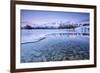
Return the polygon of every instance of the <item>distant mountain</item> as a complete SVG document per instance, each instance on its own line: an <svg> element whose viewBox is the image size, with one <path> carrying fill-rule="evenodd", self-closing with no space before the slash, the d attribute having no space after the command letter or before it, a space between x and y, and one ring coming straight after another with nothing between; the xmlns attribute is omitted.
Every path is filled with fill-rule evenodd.
<svg viewBox="0 0 100 73"><path fill-rule="evenodd" d="M27 25L23 27L20 28L23 29L32 29L34 28L29 25Z"/></svg>
<svg viewBox="0 0 100 73"><path fill-rule="evenodd" d="M57 28L62 29L67 29L65 28L69 29L74 28L81 26L83 26L83 23L85 27L85 25L89 25L89 22L87 21L85 21L78 23L64 22L60 22L62 21L58 22L54 22L42 24L35 24L27 22L22 22L21 25L21 29L59 29Z"/></svg>

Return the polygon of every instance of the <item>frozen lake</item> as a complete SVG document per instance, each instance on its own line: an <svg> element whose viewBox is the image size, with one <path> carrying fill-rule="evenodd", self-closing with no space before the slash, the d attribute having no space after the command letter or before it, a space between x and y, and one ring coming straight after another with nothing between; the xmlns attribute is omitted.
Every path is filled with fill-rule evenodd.
<svg viewBox="0 0 100 73"><path fill-rule="evenodd" d="M79 33L71 30L63 29L38 29L24 30L24 28L21 32L21 61L22 63L33 62L41 62L56 61L73 60L85 60L89 59L89 35L82 35L82 33Z"/></svg>

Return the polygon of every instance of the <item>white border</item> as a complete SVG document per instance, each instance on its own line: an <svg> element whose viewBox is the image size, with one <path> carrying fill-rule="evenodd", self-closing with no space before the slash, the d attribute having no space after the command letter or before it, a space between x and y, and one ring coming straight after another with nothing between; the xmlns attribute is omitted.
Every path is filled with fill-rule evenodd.
<svg viewBox="0 0 100 73"><path fill-rule="evenodd" d="M83 65L94 64L94 31L93 33L94 29L94 15L93 11L94 13L93 9L78 8L63 7L57 7L43 6L28 5L16 5L16 69L31 68L47 67L62 66L70 66L79 65ZM90 60L86 60L74 61L66 61L58 62L60 61L56 62L46 62L32 63L20 63L20 41L19 43L20 39L20 11L21 9L34 10L44 10L48 11L46 10L51 11L60 11L69 12L67 11L72 12L85 12L83 13L87 12L90 13L90 25L91 23L90 28L91 28L90 31Z"/></svg>

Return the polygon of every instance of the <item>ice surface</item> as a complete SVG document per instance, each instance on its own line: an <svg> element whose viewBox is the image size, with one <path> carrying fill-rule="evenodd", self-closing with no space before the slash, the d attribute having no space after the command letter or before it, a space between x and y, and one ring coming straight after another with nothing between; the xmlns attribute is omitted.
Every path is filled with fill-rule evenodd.
<svg viewBox="0 0 100 73"><path fill-rule="evenodd" d="M83 36L83 35L78 33L74 31L70 32L64 29L47 29L49 30L45 29L36 29L32 30L22 30L22 34L21 39L22 39L21 44L21 61L22 63L33 62L42 62L55 61L72 60L82 60L89 59L89 35Z"/></svg>

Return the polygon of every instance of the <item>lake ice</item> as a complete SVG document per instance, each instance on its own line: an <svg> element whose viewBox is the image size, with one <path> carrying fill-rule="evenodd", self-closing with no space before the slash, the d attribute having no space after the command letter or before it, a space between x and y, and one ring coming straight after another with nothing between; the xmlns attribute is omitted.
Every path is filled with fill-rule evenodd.
<svg viewBox="0 0 100 73"><path fill-rule="evenodd" d="M69 31L66 29L35 29L27 30L23 29L25 30L21 30L21 63L34 62L43 62L56 61L73 60L85 60L89 59L89 35L82 35L82 33L79 33L75 31Z"/></svg>

